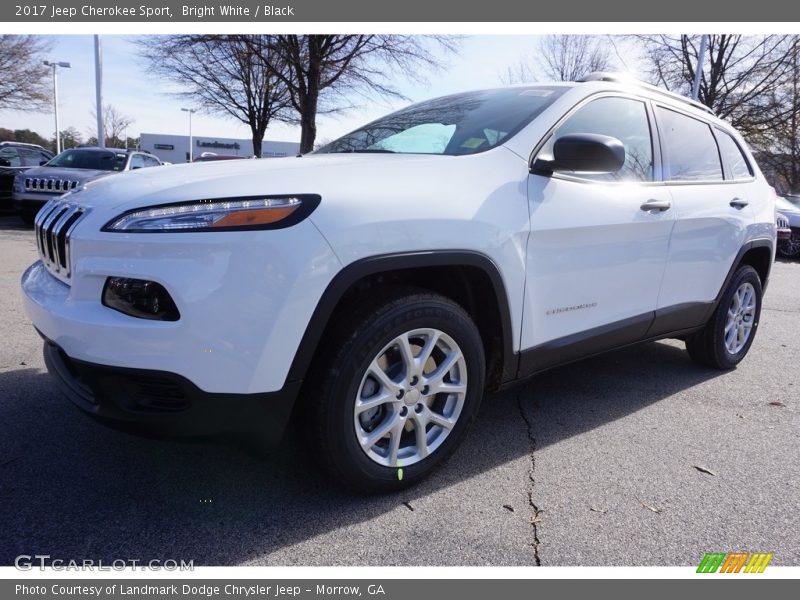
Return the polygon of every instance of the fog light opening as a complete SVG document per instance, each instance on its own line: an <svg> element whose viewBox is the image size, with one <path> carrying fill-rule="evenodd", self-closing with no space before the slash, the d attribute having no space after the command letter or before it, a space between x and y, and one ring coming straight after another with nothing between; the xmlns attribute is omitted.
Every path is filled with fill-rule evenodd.
<svg viewBox="0 0 800 600"><path fill-rule="evenodd" d="M104 286L102 297L102 304L112 309L137 318L166 321L176 321L181 317L173 300L165 288L157 282L129 278L109 277Z"/></svg>

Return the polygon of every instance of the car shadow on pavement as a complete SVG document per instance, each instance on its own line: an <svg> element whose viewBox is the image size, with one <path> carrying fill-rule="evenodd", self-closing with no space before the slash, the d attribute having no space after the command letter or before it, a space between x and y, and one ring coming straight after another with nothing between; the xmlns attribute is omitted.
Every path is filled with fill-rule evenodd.
<svg viewBox="0 0 800 600"><path fill-rule="evenodd" d="M9 213L0 213L0 231L33 231L33 227L22 222L22 221L17 215Z"/></svg>
<svg viewBox="0 0 800 600"><path fill-rule="evenodd" d="M371 520L389 511L406 510L401 503L412 502L530 454L528 427L521 411L525 411L539 449L634 413L720 374L694 365L682 349L665 343L652 343L598 357L545 373L525 384L485 398L479 417L466 440L446 465L418 487L394 495L362 497L345 492L318 472L296 429L265 459L256 459L239 448L217 443L191 443L145 439L105 428L85 416L58 393L46 373L28 367L0 373L0 409L2 416L0 447L0 564L10 565L19 554L48 554L61 559L184 558L198 565L230 565L282 561L280 551L351 524ZM381 563L380 557L363 557L363 564Z"/></svg>

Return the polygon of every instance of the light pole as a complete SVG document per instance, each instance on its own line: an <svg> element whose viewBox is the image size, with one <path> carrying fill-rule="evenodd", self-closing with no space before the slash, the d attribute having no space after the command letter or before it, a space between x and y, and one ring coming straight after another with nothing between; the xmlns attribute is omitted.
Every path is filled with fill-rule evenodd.
<svg viewBox="0 0 800 600"><path fill-rule="evenodd" d="M60 62L42 61L45 66L51 67L53 76L54 102L55 127L56 135L56 154L61 153L60 132L59 128L58 105L57 69L57 67L66 68L71 68L71 64L68 62Z"/></svg>
<svg viewBox="0 0 800 600"><path fill-rule="evenodd" d="M699 99L699 92L701 81L708 39L708 34L702 34L701 41L695 73L692 90L692 99L696 101Z"/></svg>
<svg viewBox="0 0 800 600"><path fill-rule="evenodd" d="M189 116L189 162L191 163L193 160L193 149L192 126L192 116L196 111L195 109L187 108L181 108L181 111L187 112Z"/></svg>

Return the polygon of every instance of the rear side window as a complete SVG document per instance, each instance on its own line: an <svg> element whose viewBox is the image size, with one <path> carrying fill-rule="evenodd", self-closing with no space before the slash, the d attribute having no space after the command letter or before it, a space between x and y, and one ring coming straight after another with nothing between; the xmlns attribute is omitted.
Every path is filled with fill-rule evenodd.
<svg viewBox="0 0 800 600"><path fill-rule="evenodd" d="M645 104L638 100L619 97L606 97L592 101L579 109L559 126L543 148L541 153L552 156L552 150L555 140L564 135L576 133L600 134L616 138L623 143L626 155L623 167L616 173L597 175L580 174L580 178L602 181L653 181L653 155L651 133Z"/></svg>
<svg viewBox="0 0 800 600"><path fill-rule="evenodd" d="M0 149L0 166L18 167L22 166L21 160L17 149L9 147Z"/></svg>
<svg viewBox="0 0 800 600"><path fill-rule="evenodd" d="M663 145L663 160L664 180L669 181L715 181L724 179L718 147L709 125L699 120L662 107L656 107Z"/></svg>
<svg viewBox="0 0 800 600"><path fill-rule="evenodd" d="M747 161L738 143L727 133L717 128L716 133L721 155L726 166L726 179L747 179L752 178L753 174Z"/></svg>
<svg viewBox="0 0 800 600"><path fill-rule="evenodd" d="M37 151L26 149L20 149L20 154L22 162L22 166L39 166L42 161L41 154Z"/></svg>

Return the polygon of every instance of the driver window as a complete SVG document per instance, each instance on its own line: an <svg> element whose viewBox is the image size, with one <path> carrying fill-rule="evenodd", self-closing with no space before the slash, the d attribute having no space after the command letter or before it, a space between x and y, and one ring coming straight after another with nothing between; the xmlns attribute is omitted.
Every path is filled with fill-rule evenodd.
<svg viewBox="0 0 800 600"><path fill-rule="evenodd" d="M626 156L624 166L617 173L603 174L579 174L581 178L602 181L629 181L640 182L653 180L653 154L650 128L645 104L638 100L619 97L605 97L593 101L581 108L559 126L542 149L541 154L545 156L552 156L552 147L555 139L567 134L578 133L600 134L616 138L624 144Z"/></svg>

